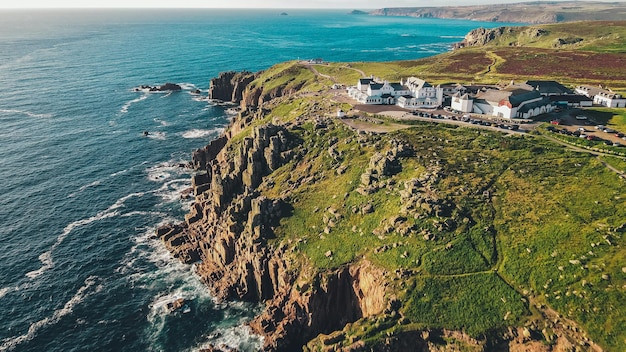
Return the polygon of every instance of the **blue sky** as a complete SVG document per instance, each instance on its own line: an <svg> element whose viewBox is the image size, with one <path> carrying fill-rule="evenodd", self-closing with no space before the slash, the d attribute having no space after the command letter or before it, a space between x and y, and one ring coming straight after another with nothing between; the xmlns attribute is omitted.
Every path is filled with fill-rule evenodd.
<svg viewBox="0 0 626 352"><path fill-rule="evenodd" d="M387 7L436 6L459 5L469 5L495 3L505 3L522 2L519 0L458 0L452 3L448 1L416 0L307 0L303 1L283 0L230 0L226 1L222 0L18 0L0 0L0 8L335 8L358 9L373 9Z"/></svg>

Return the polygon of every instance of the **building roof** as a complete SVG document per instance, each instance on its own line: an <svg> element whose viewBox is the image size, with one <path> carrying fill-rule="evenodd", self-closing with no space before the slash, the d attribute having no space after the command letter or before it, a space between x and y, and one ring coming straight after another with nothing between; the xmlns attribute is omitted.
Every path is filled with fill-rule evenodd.
<svg viewBox="0 0 626 352"><path fill-rule="evenodd" d="M594 100L593 99L583 95L575 94L564 94L560 95L552 95L547 97L552 101L556 102L560 102L579 103L585 101L591 102Z"/></svg>
<svg viewBox="0 0 626 352"><path fill-rule="evenodd" d="M527 91L523 93L522 92L518 92L518 94L512 94L512 95L508 97L508 101L510 102L513 107L519 106L523 103L527 101L536 99L541 97L541 95L538 91L534 90L532 91ZM548 102L549 104L549 99Z"/></svg>
<svg viewBox="0 0 626 352"><path fill-rule="evenodd" d="M410 90L406 86L399 83L391 83L389 84L395 91L406 90Z"/></svg>
<svg viewBox="0 0 626 352"><path fill-rule="evenodd" d="M571 94L572 91L558 82L554 81L534 80L530 80L525 82L528 85L533 87L537 90L543 95L552 95Z"/></svg>
<svg viewBox="0 0 626 352"><path fill-rule="evenodd" d="M546 97L544 97L540 100L536 101L526 104L525 104L518 109L518 112L523 113L527 112L534 109L538 107L546 106L551 104L551 100ZM536 90L535 92L540 96L538 92Z"/></svg>
<svg viewBox="0 0 626 352"><path fill-rule="evenodd" d="M488 102L497 104L498 103L503 100L508 99L508 97L513 93L508 91L502 90L487 90L485 91L481 91L476 95L476 99L479 100L484 100Z"/></svg>
<svg viewBox="0 0 626 352"><path fill-rule="evenodd" d="M621 95L613 92L610 90L605 89L597 87L585 85L581 85L576 88L580 90L586 92L588 96L592 97L597 95L610 99L620 99Z"/></svg>
<svg viewBox="0 0 626 352"><path fill-rule="evenodd" d="M432 87L432 85L425 81L421 79L414 77L409 77L406 82L406 85L410 87L410 88L414 88L421 89L427 87Z"/></svg>
<svg viewBox="0 0 626 352"><path fill-rule="evenodd" d="M360 78L359 81L359 83L363 85L367 85L373 82L374 82L374 80L370 78Z"/></svg>

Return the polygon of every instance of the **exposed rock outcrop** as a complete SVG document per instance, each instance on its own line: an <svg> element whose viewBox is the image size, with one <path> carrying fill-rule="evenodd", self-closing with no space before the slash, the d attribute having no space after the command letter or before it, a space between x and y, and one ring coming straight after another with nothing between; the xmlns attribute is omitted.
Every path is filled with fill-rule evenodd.
<svg viewBox="0 0 626 352"><path fill-rule="evenodd" d="M173 83L166 83L164 84L159 86L155 86L143 85L140 87L135 89L135 91L144 91L154 92L175 91L179 91L183 89L180 85Z"/></svg>
<svg viewBox="0 0 626 352"><path fill-rule="evenodd" d="M386 294L386 287L384 283L384 274L367 262L363 262L354 266L341 268L331 273L319 274L310 284L306 283L291 290L283 290L271 301L263 314L253 321L251 325L254 331L265 335L265 348L271 350L280 350L289 351L298 350L308 341L321 333L328 333L342 328L345 324L353 322L361 318L381 313L387 305Z"/></svg>
<svg viewBox="0 0 626 352"><path fill-rule="evenodd" d="M254 80L257 74L245 71L243 72L229 71L220 73L217 78L211 79L208 98L225 102L239 103L243 97L243 93L248 84Z"/></svg>
<svg viewBox="0 0 626 352"><path fill-rule="evenodd" d="M513 28L509 27L499 27L490 29L482 28L483 27L472 30L465 37L463 41L454 45L454 48L460 48L472 46L482 46L498 38L504 34L513 32Z"/></svg>

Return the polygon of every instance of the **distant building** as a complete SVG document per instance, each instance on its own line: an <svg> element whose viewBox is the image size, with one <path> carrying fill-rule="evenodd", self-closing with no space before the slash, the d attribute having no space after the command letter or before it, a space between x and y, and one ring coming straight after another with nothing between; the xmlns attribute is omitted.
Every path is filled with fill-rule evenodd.
<svg viewBox="0 0 626 352"><path fill-rule="evenodd" d="M586 96L593 99L594 104L600 105L612 108L622 108L626 107L626 99L619 94L615 93L610 90L586 85L582 85L575 88L576 93Z"/></svg>
<svg viewBox="0 0 626 352"><path fill-rule="evenodd" d="M325 61L321 58L313 58L315 59L310 59L309 58L308 63L315 64L323 64L324 62Z"/></svg>

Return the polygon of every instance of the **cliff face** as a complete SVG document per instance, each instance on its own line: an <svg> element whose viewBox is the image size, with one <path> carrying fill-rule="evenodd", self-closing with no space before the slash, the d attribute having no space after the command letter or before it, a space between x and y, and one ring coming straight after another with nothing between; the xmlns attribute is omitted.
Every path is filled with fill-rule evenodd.
<svg viewBox="0 0 626 352"><path fill-rule="evenodd" d="M454 45L454 48L459 48L473 46L482 46L498 38L504 34L513 32L513 27L498 27L493 29L479 28L475 29L471 31L465 36L463 41Z"/></svg>
<svg viewBox="0 0 626 352"><path fill-rule="evenodd" d="M256 74L246 71L242 72L231 71L220 73L217 78L211 80L208 98L225 102L237 103L241 101L243 96L243 93L247 85L256 78Z"/></svg>

